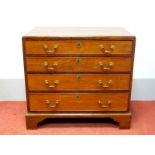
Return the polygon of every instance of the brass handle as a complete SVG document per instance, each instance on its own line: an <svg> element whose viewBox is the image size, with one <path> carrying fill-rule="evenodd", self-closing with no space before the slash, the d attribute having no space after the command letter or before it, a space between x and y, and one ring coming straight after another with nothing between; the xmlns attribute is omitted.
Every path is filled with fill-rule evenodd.
<svg viewBox="0 0 155 155"><path fill-rule="evenodd" d="M58 66L58 62L54 62L51 66L52 67L49 67L49 63L45 61L44 64L45 68L50 71L52 71Z"/></svg>
<svg viewBox="0 0 155 155"><path fill-rule="evenodd" d="M56 79L53 84L50 84L48 80L46 80L44 81L46 85L50 88L55 88L59 83L58 79L57 81Z"/></svg>
<svg viewBox="0 0 155 155"><path fill-rule="evenodd" d="M100 46L99 44L99 49L106 54L109 54L114 50L115 46L114 45L110 45L109 50L107 50L103 47L105 46L101 44Z"/></svg>
<svg viewBox="0 0 155 155"><path fill-rule="evenodd" d="M102 80L98 80L98 83L101 87L106 88L110 87L112 85L113 81L111 80L109 80L107 84L104 84Z"/></svg>
<svg viewBox="0 0 155 155"><path fill-rule="evenodd" d="M98 104L102 107L100 108L106 108L111 106L112 102L112 100L108 100L107 103L104 103L100 100L98 100Z"/></svg>
<svg viewBox="0 0 155 155"><path fill-rule="evenodd" d="M109 64L104 64L103 62L99 62L100 67L105 70L110 70L114 65L114 63L112 62L107 63Z"/></svg>
<svg viewBox="0 0 155 155"><path fill-rule="evenodd" d="M58 45L54 45L52 48L52 50L49 50L49 49L48 45L44 44L43 47L43 49L48 53L52 53L50 54L55 53L59 46Z"/></svg>
<svg viewBox="0 0 155 155"><path fill-rule="evenodd" d="M49 107L53 108L57 106L60 102L59 100L56 100L55 103L53 103L49 100L45 100L45 103L49 105Z"/></svg>
<svg viewBox="0 0 155 155"><path fill-rule="evenodd" d="M104 52L105 54L109 54L113 51L107 50L105 50Z"/></svg>

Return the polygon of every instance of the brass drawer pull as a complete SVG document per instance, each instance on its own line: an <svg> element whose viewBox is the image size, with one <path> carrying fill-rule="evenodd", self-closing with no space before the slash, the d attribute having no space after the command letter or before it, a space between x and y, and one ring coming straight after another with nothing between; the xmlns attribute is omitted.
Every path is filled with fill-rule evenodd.
<svg viewBox="0 0 155 155"><path fill-rule="evenodd" d="M107 54L109 54L114 50L115 46L114 45L110 45L109 50L106 50L104 46L105 45L100 44L102 45L99 45L99 49L104 53Z"/></svg>
<svg viewBox="0 0 155 155"><path fill-rule="evenodd" d="M104 84L102 80L98 80L98 84L103 88L108 88L112 85L113 81L111 80L109 80L107 84Z"/></svg>
<svg viewBox="0 0 155 155"><path fill-rule="evenodd" d="M46 80L44 81L46 85L50 88L55 88L59 83L58 79L57 81L56 79L53 84L50 84L48 80Z"/></svg>
<svg viewBox="0 0 155 155"><path fill-rule="evenodd" d="M106 108L111 106L112 102L111 100L108 100L106 104L104 103L100 100L98 100L98 104L99 104L101 108Z"/></svg>
<svg viewBox="0 0 155 155"><path fill-rule="evenodd" d="M58 62L54 62L51 66L52 67L49 67L49 63L46 61L43 63L46 69L50 71L52 71L58 66Z"/></svg>
<svg viewBox="0 0 155 155"><path fill-rule="evenodd" d="M55 103L53 103L49 100L45 100L45 103L49 105L49 107L54 108L61 102L58 100L55 101Z"/></svg>
<svg viewBox="0 0 155 155"><path fill-rule="evenodd" d="M109 64L104 64L103 62L99 62L100 67L104 70L110 70L114 65L114 63L112 62L107 63Z"/></svg>
<svg viewBox="0 0 155 155"><path fill-rule="evenodd" d="M45 44L44 43L43 48L46 52L50 54L54 53L58 50L59 46L58 45L54 45L52 49L53 50L49 50L49 49L48 45Z"/></svg>

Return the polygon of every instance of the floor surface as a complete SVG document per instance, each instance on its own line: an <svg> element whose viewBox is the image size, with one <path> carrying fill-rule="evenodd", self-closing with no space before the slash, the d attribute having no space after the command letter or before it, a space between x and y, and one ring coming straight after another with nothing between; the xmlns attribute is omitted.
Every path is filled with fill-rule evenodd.
<svg viewBox="0 0 155 155"><path fill-rule="evenodd" d="M132 102L131 106L132 116L132 122L131 129L121 130L119 129L117 125L113 124L110 123L106 121L103 123L100 121L95 122L85 121L84 122L71 120L72 121L61 121L59 122L50 120L47 124L44 124L37 129L35 130L27 130L25 124L25 120L26 106L25 102L14 102L16 101L10 102L2 102L1 100L0 105L0 134L3 135L5 134L10 135L20 135L27 134L50 135L78 135L107 135L105 134L112 135L148 135L155 134L155 101L146 101L148 102L142 101L136 101Z"/></svg>

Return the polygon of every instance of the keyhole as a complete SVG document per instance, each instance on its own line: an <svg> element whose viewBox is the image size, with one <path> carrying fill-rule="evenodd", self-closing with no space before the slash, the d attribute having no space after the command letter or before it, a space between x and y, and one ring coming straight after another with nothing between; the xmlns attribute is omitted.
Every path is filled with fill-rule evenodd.
<svg viewBox="0 0 155 155"><path fill-rule="evenodd" d="M80 80L81 79L80 75L78 75L76 76L77 80Z"/></svg>
<svg viewBox="0 0 155 155"><path fill-rule="evenodd" d="M76 60L76 64L80 64L80 58L77 58Z"/></svg>
<svg viewBox="0 0 155 155"><path fill-rule="evenodd" d="M80 95L79 97L77 94L76 99L80 99Z"/></svg>
<svg viewBox="0 0 155 155"><path fill-rule="evenodd" d="M80 48L81 46L81 42L79 40L77 43L77 48Z"/></svg>

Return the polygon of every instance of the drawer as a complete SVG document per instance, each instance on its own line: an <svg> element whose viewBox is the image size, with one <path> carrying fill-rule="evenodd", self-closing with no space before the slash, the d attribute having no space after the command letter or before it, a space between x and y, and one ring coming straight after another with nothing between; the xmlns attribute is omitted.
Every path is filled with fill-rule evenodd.
<svg viewBox="0 0 155 155"><path fill-rule="evenodd" d="M126 57L122 58L124 57L46 57L48 58L40 57L27 57L26 60L27 72L32 72L49 73L56 73L79 72L101 72L99 73L106 72L130 72L132 64L131 66L132 61L131 58Z"/></svg>
<svg viewBox="0 0 155 155"><path fill-rule="evenodd" d="M132 41L102 41L84 40L81 41L77 40L70 40L66 41L67 40L63 41L25 41L25 50L26 54L30 55L31 54L45 55L46 54L50 55L73 54L78 54L82 55L87 54L109 55L130 54L131 54L132 48Z"/></svg>
<svg viewBox="0 0 155 155"><path fill-rule="evenodd" d="M46 93L29 93L29 101L30 111L126 111L128 107L129 94L127 93L50 93L44 94Z"/></svg>
<svg viewBox="0 0 155 155"><path fill-rule="evenodd" d="M71 91L87 91L85 90L90 91L96 90L100 91L105 90L129 90L130 76L130 74L28 74L27 77L28 83L28 87L29 91L58 91L62 90Z"/></svg>

